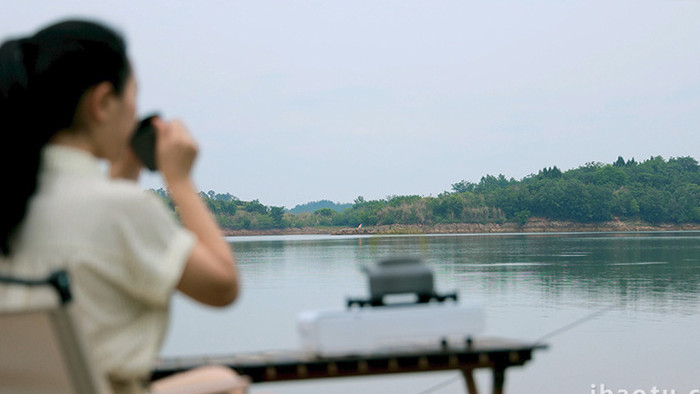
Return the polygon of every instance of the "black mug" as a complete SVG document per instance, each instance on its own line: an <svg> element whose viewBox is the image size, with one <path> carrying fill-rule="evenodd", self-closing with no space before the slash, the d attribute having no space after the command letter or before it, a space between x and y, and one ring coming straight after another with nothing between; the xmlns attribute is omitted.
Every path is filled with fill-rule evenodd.
<svg viewBox="0 0 700 394"><path fill-rule="evenodd" d="M153 171L157 170L155 158L155 143L156 139L155 128L152 122L154 118L160 116L157 114L152 114L142 119L138 124L132 136L131 145L137 156L148 170Z"/></svg>

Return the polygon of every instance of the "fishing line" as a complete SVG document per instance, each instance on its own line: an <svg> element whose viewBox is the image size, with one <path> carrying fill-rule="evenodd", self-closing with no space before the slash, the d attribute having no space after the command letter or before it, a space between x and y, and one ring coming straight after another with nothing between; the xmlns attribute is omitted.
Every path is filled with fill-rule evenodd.
<svg viewBox="0 0 700 394"><path fill-rule="evenodd" d="M541 345L544 340L559 335L576 327L605 313L612 309L615 306L611 304L605 307L599 309L571 323L567 324L548 333L538 338L534 343L534 346ZM456 375L427 389L418 393L419 394L430 394L455 381L461 377L461 374Z"/></svg>
<svg viewBox="0 0 700 394"><path fill-rule="evenodd" d="M534 345L540 345L544 340L555 336L561 334L574 328L605 313L614 307L612 304L605 307L599 309L573 322L552 331L542 336L535 341Z"/></svg>
<svg viewBox="0 0 700 394"><path fill-rule="evenodd" d="M417 394L427 394L432 393L439 389L452 383L458 379L461 378L461 374L452 377L429 388Z"/></svg>

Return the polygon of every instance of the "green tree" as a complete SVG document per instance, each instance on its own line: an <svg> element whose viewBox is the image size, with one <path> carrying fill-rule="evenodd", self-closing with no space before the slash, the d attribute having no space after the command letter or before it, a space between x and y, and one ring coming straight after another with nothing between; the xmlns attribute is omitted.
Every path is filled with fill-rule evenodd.
<svg viewBox="0 0 700 394"><path fill-rule="evenodd" d="M269 214L273 221L274 226L277 227L283 227L284 225L283 221L284 215L284 211L285 211L284 207L278 207L272 206L270 210Z"/></svg>
<svg viewBox="0 0 700 394"><path fill-rule="evenodd" d="M244 206L244 210L251 213L257 213L263 215L264 215L268 214L268 210L266 206L262 204L257 199L250 202L249 202Z"/></svg>
<svg viewBox="0 0 700 394"><path fill-rule="evenodd" d="M472 192L476 190L477 184L463 180L459 182L451 185L453 191L456 193Z"/></svg>

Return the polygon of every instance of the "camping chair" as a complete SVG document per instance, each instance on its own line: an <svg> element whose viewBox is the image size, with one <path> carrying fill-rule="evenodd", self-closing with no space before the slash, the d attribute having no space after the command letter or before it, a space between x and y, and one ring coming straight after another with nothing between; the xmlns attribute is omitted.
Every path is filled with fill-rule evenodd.
<svg viewBox="0 0 700 394"><path fill-rule="evenodd" d="M64 271L59 271L42 280L28 280L0 276L0 285L51 286L55 289L61 302L56 306L23 311L0 312L0 394L38 394L45 393L68 394L108 394L110 390L105 378L96 373L68 311L71 298L68 274ZM183 394L201 394L219 392L240 388L245 379L230 379L217 382L216 386L209 383L191 386L171 391Z"/></svg>
<svg viewBox="0 0 700 394"><path fill-rule="evenodd" d="M60 304L56 306L23 311L0 312L0 393L62 393L91 394L108 392L106 383L95 374L83 348L67 309L71 300L67 272L61 271L53 274L44 280L27 280L5 277L0 277L0 283L14 285L37 286L53 286L59 296Z"/></svg>

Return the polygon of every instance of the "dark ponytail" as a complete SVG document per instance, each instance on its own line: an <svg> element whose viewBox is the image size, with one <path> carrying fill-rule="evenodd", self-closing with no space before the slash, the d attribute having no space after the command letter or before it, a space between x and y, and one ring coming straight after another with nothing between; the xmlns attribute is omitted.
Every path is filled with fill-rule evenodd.
<svg viewBox="0 0 700 394"><path fill-rule="evenodd" d="M89 88L105 81L110 82L118 95L122 92L131 72L126 52L126 45L122 37L111 29L97 23L85 21L66 21L49 26L30 37L4 41L0 47L0 174L4 192L0 222L0 253L7 256L11 251L11 238L24 217L29 199L35 193L42 149L57 131L71 127L74 123L76 109L80 99Z"/></svg>

